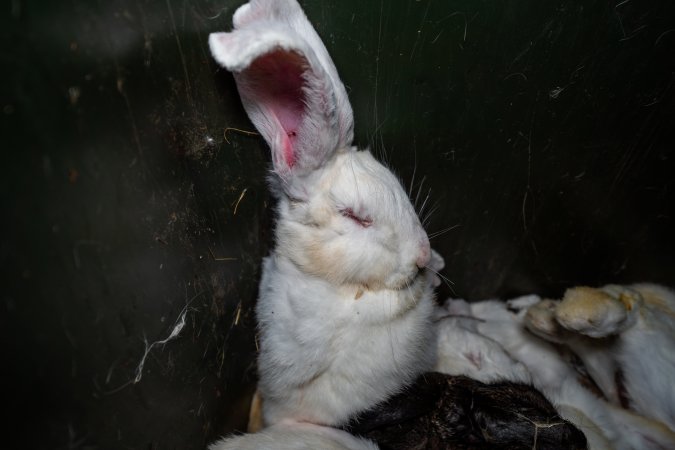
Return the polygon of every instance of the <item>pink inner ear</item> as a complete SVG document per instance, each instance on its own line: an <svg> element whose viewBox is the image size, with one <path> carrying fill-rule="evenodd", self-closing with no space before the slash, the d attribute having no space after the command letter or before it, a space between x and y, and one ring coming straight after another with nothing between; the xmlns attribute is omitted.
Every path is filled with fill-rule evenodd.
<svg viewBox="0 0 675 450"><path fill-rule="evenodd" d="M297 53L281 50L276 50L255 60L245 72L248 81L250 93L261 108L267 109L276 120L280 128L273 133L279 133L282 144L282 158L290 169L297 161L296 143L298 136L298 131L305 112L304 94L302 89L304 81L303 74L307 67L306 60Z"/></svg>

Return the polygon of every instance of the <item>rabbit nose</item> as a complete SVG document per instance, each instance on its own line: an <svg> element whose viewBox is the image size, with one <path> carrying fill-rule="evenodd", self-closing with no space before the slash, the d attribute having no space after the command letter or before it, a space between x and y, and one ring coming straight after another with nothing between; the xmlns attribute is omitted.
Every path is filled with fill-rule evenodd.
<svg viewBox="0 0 675 450"><path fill-rule="evenodd" d="M431 251L429 242L426 238L420 242L420 249L417 257L416 264L418 268L425 268L429 264L431 257Z"/></svg>

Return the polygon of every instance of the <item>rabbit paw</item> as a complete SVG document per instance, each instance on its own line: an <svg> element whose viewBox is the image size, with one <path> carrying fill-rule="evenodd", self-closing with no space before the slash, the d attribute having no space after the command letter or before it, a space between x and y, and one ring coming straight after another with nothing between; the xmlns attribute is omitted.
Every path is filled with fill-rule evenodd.
<svg viewBox="0 0 675 450"><path fill-rule="evenodd" d="M535 304L531 305L527 310L524 322L527 329L536 335L546 340L556 343L562 343L565 337L569 332L559 324L556 318L556 311L560 302L548 299L544 299Z"/></svg>
<svg viewBox="0 0 675 450"><path fill-rule="evenodd" d="M506 302L508 310L517 314L521 312L524 309L526 309L540 302L541 298L537 295L527 295L519 297L509 300Z"/></svg>
<svg viewBox="0 0 675 450"><path fill-rule="evenodd" d="M569 288L555 310L555 317L558 323L568 330L575 331L588 336L596 338L604 337L622 332L635 322L638 308L639 310L640 297L637 292L618 286L609 286L602 289L598 289L586 287Z"/></svg>

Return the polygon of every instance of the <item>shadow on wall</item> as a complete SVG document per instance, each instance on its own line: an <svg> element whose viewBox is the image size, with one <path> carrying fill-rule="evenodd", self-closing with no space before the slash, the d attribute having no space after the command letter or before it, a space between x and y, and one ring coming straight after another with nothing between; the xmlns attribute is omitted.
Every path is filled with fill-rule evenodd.
<svg viewBox="0 0 675 450"><path fill-rule="evenodd" d="M206 43L208 32L229 29L231 14L241 2L112 1L105 4L40 4L14 0L2 20L3 60L14 70L3 73L1 121L5 138L2 190L5 215L1 253L6 287L0 326L5 336L13 434L21 448L199 448L219 434L243 426L255 378L255 321L253 315L260 261L269 249L271 206L265 184L268 156L261 138L229 129L252 130L241 107L232 78L211 61ZM429 233L453 228L431 240L445 257L449 281L440 294L474 299L534 292L559 296L567 285L648 280L673 285L675 267L673 159L675 44L675 7L667 1L605 3L452 1L371 2L310 0L301 3L334 58L355 107L358 145L369 146L399 174L430 215Z"/></svg>

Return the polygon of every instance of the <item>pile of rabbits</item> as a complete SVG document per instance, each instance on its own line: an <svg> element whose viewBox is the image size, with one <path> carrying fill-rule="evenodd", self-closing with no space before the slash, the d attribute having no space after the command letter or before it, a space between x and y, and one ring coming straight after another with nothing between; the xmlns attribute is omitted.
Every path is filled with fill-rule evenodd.
<svg viewBox="0 0 675 450"><path fill-rule="evenodd" d="M452 375L466 375L480 382L507 381L534 385L555 403L561 415L584 431L592 448L672 448L673 386L667 383L668 369L673 373L672 336L663 336L665 362L650 372L655 363L639 347L647 342L652 318L642 313L650 302L638 300L647 294L636 288L631 310L626 306L622 312L613 304L586 317L575 309L570 320L566 313L571 296L558 305L532 296L507 303L492 301L470 304L456 300L437 307L433 291L439 281L435 273L443 268L443 259L431 249L428 238L407 195L397 178L367 151L353 147L353 116L348 97L327 50L295 0L252 0L235 11L233 32L211 34L208 44L217 63L233 73L244 108L253 123L271 149L273 169L270 185L278 203L274 250L264 261L257 308L260 348L258 366L263 429L256 433L229 437L211 445L211 450L280 448L335 449L376 449L378 444L340 429L359 413L384 403L426 372L437 371ZM550 344L524 329L526 325L545 338L578 351L591 376L601 375L598 383L606 399L600 399L578 383L571 367ZM625 387L638 416L621 409L613 375L621 367ZM617 333L627 339L615 338L610 351L600 354L587 340ZM672 315L662 319L672 332ZM666 291L658 293L669 302L674 298ZM606 295L614 299L618 293L605 289ZM628 441L631 431L640 436ZM602 372L606 362L612 373ZM668 386L656 385L656 378Z"/></svg>
<svg viewBox="0 0 675 450"><path fill-rule="evenodd" d="M447 312L437 328L439 349L437 370L448 373L461 374L486 382L497 380L531 383L553 402L561 416L579 427L587 437L590 449L675 449L675 387L672 377L675 372L675 292L661 286L650 284L638 284L630 286L610 285L598 288L579 287L568 289L562 300L556 301L532 295L507 301L493 300L471 303L460 300L448 300L442 309Z"/></svg>

